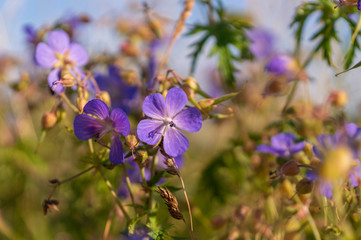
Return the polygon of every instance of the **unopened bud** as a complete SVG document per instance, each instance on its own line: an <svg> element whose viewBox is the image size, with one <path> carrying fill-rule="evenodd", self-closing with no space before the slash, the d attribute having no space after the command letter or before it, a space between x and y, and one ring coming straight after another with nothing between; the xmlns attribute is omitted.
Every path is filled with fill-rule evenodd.
<svg viewBox="0 0 361 240"><path fill-rule="evenodd" d="M67 71L62 71L61 76L60 83L65 87L71 87L75 85L75 78L72 74Z"/></svg>
<svg viewBox="0 0 361 240"><path fill-rule="evenodd" d="M188 98L194 98L194 91L189 85L185 84L184 83L181 87L187 95Z"/></svg>
<svg viewBox="0 0 361 240"><path fill-rule="evenodd" d="M282 174L286 176L294 176L298 174L299 174L300 170L297 162L295 161L288 161L282 166L280 171L281 173Z"/></svg>
<svg viewBox="0 0 361 240"><path fill-rule="evenodd" d="M125 70L120 73L120 74L123 79L126 83L126 84L131 85L136 85L138 82L137 73L133 70Z"/></svg>
<svg viewBox="0 0 361 240"><path fill-rule="evenodd" d="M159 23L160 22L154 19L151 19L148 23L150 28L154 34L155 34L157 38L161 38L161 24Z"/></svg>
<svg viewBox="0 0 361 240"><path fill-rule="evenodd" d="M296 188L297 193L302 194L306 194L311 192L313 187L313 182L305 178L303 179L297 183Z"/></svg>
<svg viewBox="0 0 361 240"><path fill-rule="evenodd" d="M130 148L130 149L134 149L138 146L140 141L139 140L136 136L137 135L130 134L129 135L125 137L125 142L126 146Z"/></svg>
<svg viewBox="0 0 361 240"><path fill-rule="evenodd" d="M52 112L47 112L43 115L42 119L41 124L42 122L42 129L45 130L49 129L55 125L57 121L57 119L56 115Z"/></svg>
<svg viewBox="0 0 361 240"><path fill-rule="evenodd" d="M138 56L139 52L139 49L132 44L128 42L126 42L121 45L121 49L122 53L123 53L128 56L133 57L134 57Z"/></svg>
<svg viewBox="0 0 361 240"><path fill-rule="evenodd" d="M347 104L348 100L348 95L346 91L340 90L339 91L335 91L331 92L330 96L329 97L331 104L336 107L343 107Z"/></svg>
<svg viewBox="0 0 361 240"><path fill-rule="evenodd" d="M215 109L215 106L213 104L215 100L216 99L212 99L210 98L208 99L203 99L198 102L199 106L201 107L202 111L203 112L207 114L211 112Z"/></svg>
<svg viewBox="0 0 361 240"><path fill-rule="evenodd" d="M89 15L85 14L81 14L80 16L79 14L79 18L81 22L85 23L89 23L91 21L91 17L90 19Z"/></svg>
<svg viewBox="0 0 361 240"><path fill-rule="evenodd" d="M109 93L106 91L103 91L99 92L96 96L96 98L101 100L105 102L110 108L111 104L111 99Z"/></svg>
<svg viewBox="0 0 361 240"><path fill-rule="evenodd" d="M76 100L78 109L79 109L81 114L83 111L84 106L86 105L88 101L84 98L79 98L79 96Z"/></svg>
<svg viewBox="0 0 361 240"><path fill-rule="evenodd" d="M199 88L199 86L195 78L191 77L189 77L183 82L188 85L194 90L198 90Z"/></svg>
<svg viewBox="0 0 361 240"><path fill-rule="evenodd" d="M313 145L310 143L306 141L305 140L305 145L304 150L305 154L309 157L312 157L313 155Z"/></svg>

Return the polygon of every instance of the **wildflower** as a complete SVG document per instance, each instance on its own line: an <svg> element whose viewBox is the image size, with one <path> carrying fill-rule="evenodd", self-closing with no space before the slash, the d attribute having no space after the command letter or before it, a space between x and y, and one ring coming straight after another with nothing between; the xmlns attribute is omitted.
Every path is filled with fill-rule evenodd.
<svg viewBox="0 0 361 240"><path fill-rule="evenodd" d="M265 67L266 71L267 71L272 74L277 75L286 75L290 77L288 81L294 80L295 72L296 74L299 70L298 64L294 58L288 55L284 54L276 54L268 61Z"/></svg>
<svg viewBox="0 0 361 240"><path fill-rule="evenodd" d="M93 99L86 104L83 109L84 113L76 116L73 123L74 127L74 132L77 138L81 140L87 140L91 138L95 137L97 141L101 140L107 133L110 133L111 139L111 144L109 156L110 161L115 164L119 164L124 162L122 142L120 140L119 135L126 136L130 133L130 124L128 119L125 113L120 109L116 108L110 111L107 105L102 101L98 99Z"/></svg>
<svg viewBox="0 0 361 240"><path fill-rule="evenodd" d="M183 110L188 101L186 94L181 88L171 88L169 91L165 99L160 93L151 94L144 99L143 106L143 111L147 116L153 118L140 121L137 128L137 133L140 140L150 145L154 145L158 143L164 135L163 144L165 152L169 155L175 157L180 155L185 152L189 145L189 141L186 137L180 130L184 130L190 132L197 132L201 129L202 123L202 117L200 111L194 107L188 108Z"/></svg>
<svg viewBox="0 0 361 240"><path fill-rule="evenodd" d="M79 44L75 43L70 43L70 38L64 31L60 30L54 30L48 34L47 43L42 42L37 45L35 55L36 62L41 66L45 68L53 68L48 77L48 82L50 87L57 93L64 91L64 86L59 85L54 88L54 83L59 80L60 71L66 68L68 70L75 71L73 75L77 73L80 74L80 70L76 67L85 65L88 61L88 57L87 53L83 47Z"/></svg>
<svg viewBox="0 0 361 240"><path fill-rule="evenodd" d="M280 133L276 135L271 137L271 143L270 145L262 144L257 147L256 151L263 153L267 153L275 156L286 157L290 156L294 154L303 150L305 146L305 142L301 141L302 142L295 142L296 138L293 134L289 133Z"/></svg>
<svg viewBox="0 0 361 240"><path fill-rule="evenodd" d="M324 179L320 178L318 172L315 170L311 171L307 171L305 180L306 179L311 182L314 182L319 181L318 188L318 190L321 194L329 199L332 199L333 195L333 184L330 182Z"/></svg>
<svg viewBox="0 0 361 240"><path fill-rule="evenodd" d="M249 48L253 55L258 59L262 59L267 58L273 54L273 48L274 38L271 33L263 29L257 28L251 30L246 33L248 38L250 39L251 43Z"/></svg>
<svg viewBox="0 0 361 240"><path fill-rule="evenodd" d="M121 69L111 64L108 68L108 75L98 74L95 77L100 89L108 91L109 94L112 101L112 107L117 108L122 108L125 112L129 112L130 106L136 101L137 97L138 87L135 85L130 85L126 83L120 74Z"/></svg>

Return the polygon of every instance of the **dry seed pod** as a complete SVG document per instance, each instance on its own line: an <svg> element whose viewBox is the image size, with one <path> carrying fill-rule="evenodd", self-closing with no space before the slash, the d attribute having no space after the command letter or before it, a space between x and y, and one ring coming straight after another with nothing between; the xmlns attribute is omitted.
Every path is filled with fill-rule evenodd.
<svg viewBox="0 0 361 240"><path fill-rule="evenodd" d="M167 188L163 188L159 186L158 187L158 191L156 189L156 193L157 191L163 199L168 208L168 210L171 216L174 218L179 220L184 219L184 218L181 212L178 207L178 203L175 197Z"/></svg>

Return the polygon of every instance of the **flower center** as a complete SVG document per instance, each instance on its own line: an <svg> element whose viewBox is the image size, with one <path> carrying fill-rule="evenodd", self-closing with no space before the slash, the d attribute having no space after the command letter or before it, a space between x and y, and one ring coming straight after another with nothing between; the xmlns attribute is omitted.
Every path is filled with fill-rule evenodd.
<svg viewBox="0 0 361 240"><path fill-rule="evenodd" d="M176 125L172 120L171 118L165 118L164 120L164 124L167 125L169 125L171 127L176 127Z"/></svg>
<svg viewBox="0 0 361 240"><path fill-rule="evenodd" d="M57 68L63 67L69 64L70 65L75 65L75 63L71 60L69 56L70 56L70 53L68 49L64 54L58 53L60 52L55 52L55 55L58 60L54 65L54 66L52 67Z"/></svg>

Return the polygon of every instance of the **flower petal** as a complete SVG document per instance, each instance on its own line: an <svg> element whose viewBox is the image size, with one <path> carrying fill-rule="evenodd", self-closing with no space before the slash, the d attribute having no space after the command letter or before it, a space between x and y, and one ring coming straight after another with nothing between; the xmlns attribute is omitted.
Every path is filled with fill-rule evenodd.
<svg viewBox="0 0 361 240"><path fill-rule="evenodd" d="M71 43L69 49L69 58L75 62L77 66L81 66L85 65L88 61L88 55L84 47L79 44L75 43Z"/></svg>
<svg viewBox="0 0 361 240"><path fill-rule="evenodd" d="M176 87L169 90L166 96L165 102L166 106L167 116L172 118L183 109L186 105L188 101L188 99L186 93L180 88L179 88Z"/></svg>
<svg viewBox="0 0 361 240"><path fill-rule="evenodd" d="M55 30L51 32L48 35L47 41L49 46L55 51L62 54L66 51L69 47L70 40L68 34L66 33L62 30Z"/></svg>
<svg viewBox="0 0 361 240"><path fill-rule="evenodd" d="M39 43L36 48L35 57L36 62L41 66L47 68L51 68L57 61L57 59L54 53L54 52L47 44L43 43Z"/></svg>
<svg viewBox="0 0 361 240"><path fill-rule="evenodd" d="M116 134L112 134L111 137L111 146L109 156L110 162L116 164L120 164L124 162L123 149L122 143L120 139Z"/></svg>
<svg viewBox="0 0 361 240"><path fill-rule="evenodd" d="M60 77L60 70L59 68L55 68L49 73L48 78L48 82L49 86L52 90L53 91L57 94L58 94L65 91L65 87L62 84L54 85L54 82L59 81Z"/></svg>
<svg viewBox="0 0 361 240"><path fill-rule="evenodd" d="M276 135L271 137L271 145L275 148L279 149L283 149L286 150L296 139L296 138L293 134L289 133L280 133Z"/></svg>
<svg viewBox="0 0 361 240"><path fill-rule="evenodd" d="M75 117L73 124L74 129L74 133L78 139L82 140L86 140L91 138L93 137L100 132L103 127L103 125L96 119L92 117L85 114L80 114Z"/></svg>
<svg viewBox="0 0 361 240"><path fill-rule="evenodd" d="M146 97L143 103L143 112L149 117L160 120L165 118L166 117L165 100L163 96L159 93L153 93Z"/></svg>
<svg viewBox="0 0 361 240"><path fill-rule="evenodd" d="M320 181L318 188L319 192L327 198L332 200L333 194L332 188L333 188L332 184L326 181Z"/></svg>
<svg viewBox="0 0 361 240"><path fill-rule="evenodd" d="M145 119L140 121L137 127L137 134L140 140L150 145L155 145L161 138L163 134L164 128L165 127L162 121L157 120Z"/></svg>
<svg viewBox="0 0 361 240"><path fill-rule="evenodd" d="M352 137L356 136L358 128L356 124L352 123L349 123L344 125L344 129L349 137L354 138Z"/></svg>
<svg viewBox="0 0 361 240"><path fill-rule="evenodd" d="M305 143L303 140L302 142L294 143L289 147L290 156L291 155L292 155L303 150L305 147Z"/></svg>
<svg viewBox="0 0 361 240"><path fill-rule="evenodd" d="M124 136L125 136L129 135L130 131L130 124L127 116L124 111L119 108L114 108L116 109L113 109L110 115L111 120L114 122L113 127L114 130L120 134Z"/></svg>
<svg viewBox="0 0 361 240"><path fill-rule="evenodd" d="M285 150L275 148L269 145L264 144L260 144L256 149L255 151L262 153L265 153L270 154L276 156L285 156L286 152Z"/></svg>
<svg viewBox="0 0 361 240"><path fill-rule="evenodd" d="M186 151L189 146L189 142L185 135L179 130L178 129L169 127L170 128L167 128L165 132L163 144L165 152L169 155L175 157L176 157L182 154Z"/></svg>
<svg viewBox="0 0 361 240"><path fill-rule="evenodd" d="M202 116L200 112L197 108L193 107L186 109L182 111L174 117L173 122L175 123L176 127L181 129L192 133L197 132L201 129L202 125Z"/></svg>
<svg viewBox="0 0 361 240"><path fill-rule="evenodd" d="M101 119L105 119L109 114L109 109L108 107L102 100L98 99L94 99L90 101L85 105L83 110L85 113L93 115Z"/></svg>

